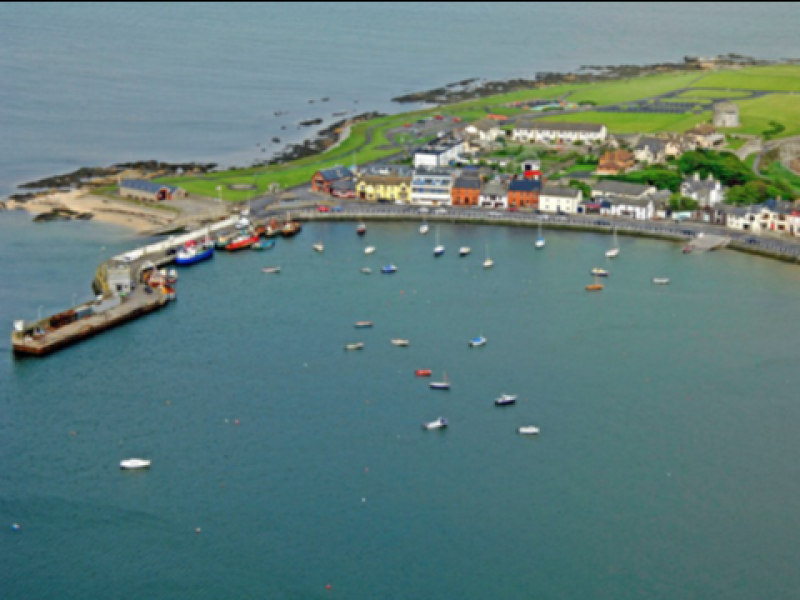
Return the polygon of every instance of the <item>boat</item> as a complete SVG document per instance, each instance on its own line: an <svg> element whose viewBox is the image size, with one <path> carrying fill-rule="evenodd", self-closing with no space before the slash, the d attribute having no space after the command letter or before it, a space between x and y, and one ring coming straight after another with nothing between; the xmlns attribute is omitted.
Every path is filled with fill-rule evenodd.
<svg viewBox="0 0 800 600"><path fill-rule="evenodd" d="M598 283L598 279L596 275L593 284L587 285L585 289L590 292L601 291L605 288L604 287L603 285Z"/></svg>
<svg viewBox="0 0 800 600"><path fill-rule="evenodd" d="M358 328L372 328L374 324L370 321L360 321L355 323L355 327Z"/></svg>
<svg viewBox="0 0 800 600"><path fill-rule="evenodd" d="M364 222L360 222L357 227L357 228L356 232L358 236L363 236L366 234L367 228L366 224Z"/></svg>
<svg viewBox="0 0 800 600"><path fill-rule="evenodd" d="M345 349L345 350L349 351L360 350L364 348L364 343L360 342L356 343L354 343L346 344Z"/></svg>
<svg viewBox="0 0 800 600"><path fill-rule="evenodd" d="M324 252L324 244L321 242L319 242L313 245L313 249L317 252L321 253Z"/></svg>
<svg viewBox="0 0 800 600"><path fill-rule="evenodd" d="M273 218L269 222L266 227L265 231L263 235L267 238L271 238L276 237L281 234L282 227L277 220Z"/></svg>
<svg viewBox="0 0 800 600"><path fill-rule="evenodd" d="M263 272L269 274L277 274L281 272L281 268L280 266L276 266L274 267L267 267L262 269Z"/></svg>
<svg viewBox="0 0 800 600"><path fill-rule="evenodd" d="M539 428L532 426L522 426L524 427L519 427L517 431L521 435L538 435L540 431Z"/></svg>
<svg viewBox="0 0 800 600"><path fill-rule="evenodd" d="M485 256L485 260L483 264L484 269L485 268L489 268L493 267L494 264L493 260L489 258L488 251L488 244L486 245Z"/></svg>
<svg viewBox="0 0 800 600"><path fill-rule="evenodd" d="M215 245L217 249L226 249L229 244L236 238L236 234L232 234L222 235L218 236L217 241L216 239Z"/></svg>
<svg viewBox="0 0 800 600"><path fill-rule="evenodd" d="M467 247L461 247L459 251L459 255L462 257L465 257L471 254L471 248Z"/></svg>
<svg viewBox="0 0 800 600"><path fill-rule="evenodd" d="M593 268L590 272L591 275L597 277L609 277L610 273L606 270L598 268Z"/></svg>
<svg viewBox="0 0 800 600"><path fill-rule="evenodd" d="M302 231L302 225L299 223L294 221L288 220L281 229L281 235L284 237L294 237Z"/></svg>
<svg viewBox="0 0 800 600"><path fill-rule="evenodd" d="M175 263L178 266L190 266L209 259L213 258L215 249L213 245L209 243L209 246L199 247L196 243L191 245L188 244L177 251Z"/></svg>
<svg viewBox="0 0 800 600"><path fill-rule="evenodd" d="M438 257L442 256L445 252L445 247L440 244L439 235L439 228L437 225L436 232L436 245L434 249L434 257Z"/></svg>
<svg viewBox="0 0 800 600"><path fill-rule="evenodd" d="M177 293L175 288L166 285L161 288L162 295L163 294L167 301L175 301L177 298Z"/></svg>
<svg viewBox="0 0 800 600"><path fill-rule="evenodd" d="M138 470L147 469L151 467L151 460L133 458L120 461L120 470Z"/></svg>
<svg viewBox="0 0 800 600"><path fill-rule="evenodd" d="M419 233L422 235L427 235L429 231L429 225L425 222L423 222L419 229Z"/></svg>
<svg viewBox="0 0 800 600"><path fill-rule="evenodd" d="M275 241L273 240L269 241L263 240L253 245L253 250L258 251L264 251L269 250L275 247Z"/></svg>
<svg viewBox="0 0 800 600"><path fill-rule="evenodd" d="M253 233L258 236L262 236L266 233L266 229L267 229L265 225L258 225L260 226L256 226L253 230Z"/></svg>
<svg viewBox="0 0 800 600"><path fill-rule="evenodd" d="M168 285L173 285L177 283L179 277L177 271L171 268L166 275L165 280Z"/></svg>
<svg viewBox="0 0 800 600"><path fill-rule="evenodd" d="M429 377L432 375L432 371L428 369L420 369L415 371L415 376L418 377Z"/></svg>
<svg viewBox="0 0 800 600"><path fill-rule="evenodd" d="M542 233L542 223L539 219L538 226L538 237L535 246L538 249L544 248L546 244L545 240Z"/></svg>
<svg viewBox="0 0 800 600"><path fill-rule="evenodd" d="M381 272L385 274L392 274L397 272L397 267L393 265L389 265L382 267Z"/></svg>
<svg viewBox="0 0 800 600"><path fill-rule="evenodd" d="M361 268L360 271L361 273L366 274L371 274L372 270L369 268Z"/></svg>
<svg viewBox="0 0 800 600"><path fill-rule="evenodd" d="M481 335L471 340L470 339L469 346L472 347L478 347L486 345L486 344L488 340L483 336Z"/></svg>
<svg viewBox="0 0 800 600"><path fill-rule="evenodd" d="M233 252L245 249L250 248L259 241L259 236L252 234L244 234L233 240L225 249L230 252Z"/></svg>
<svg viewBox="0 0 800 600"><path fill-rule="evenodd" d="M430 389L436 390L440 390L445 391L450 390L451 385L447 377L446 373L443 373L443 380L440 382L431 382L429 385Z"/></svg>
<svg viewBox="0 0 800 600"><path fill-rule="evenodd" d="M392 339L391 341L392 345L399 347L408 347L410 344L409 340L405 339Z"/></svg>
<svg viewBox="0 0 800 600"><path fill-rule="evenodd" d="M685 246L682 251L683 254L690 254L691 252L691 247L689 246Z"/></svg>
<svg viewBox="0 0 800 600"><path fill-rule="evenodd" d="M508 406L516 404L517 396L515 395L510 395L504 394L497 398L494 402L496 406Z"/></svg>
<svg viewBox="0 0 800 600"><path fill-rule="evenodd" d="M432 430L443 429L447 427L449 422L444 418L441 417L433 421L422 424L422 428L426 430Z"/></svg>
<svg viewBox="0 0 800 600"><path fill-rule="evenodd" d="M668 278L653 278L652 283L655 285L669 285L670 283L670 279Z"/></svg>
<svg viewBox="0 0 800 600"><path fill-rule="evenodd" d="M373 254L376 250L377 249L373 246L369 246L364 249L364 253L365 255L369 255Z"/></svg>
<svg viewBox="0 0 800 600"><path fill-rule="evenodd" d="M608 250L605 255L608 258L615 258L619 255L620 251L618 240L616 226L613 231L612 244L611 249Z"/></svg>

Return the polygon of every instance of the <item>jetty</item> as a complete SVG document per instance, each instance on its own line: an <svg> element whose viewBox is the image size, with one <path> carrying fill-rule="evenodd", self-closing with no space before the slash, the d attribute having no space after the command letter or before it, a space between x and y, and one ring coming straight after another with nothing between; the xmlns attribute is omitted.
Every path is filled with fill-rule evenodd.
<svg viewBox="0 0 800 600"><path fill-rule="evenodd" d="M691 239L687 245L691 252L707 252L726 247L730 244L731 240L730 237L716 235L705 233Z"/></svg>

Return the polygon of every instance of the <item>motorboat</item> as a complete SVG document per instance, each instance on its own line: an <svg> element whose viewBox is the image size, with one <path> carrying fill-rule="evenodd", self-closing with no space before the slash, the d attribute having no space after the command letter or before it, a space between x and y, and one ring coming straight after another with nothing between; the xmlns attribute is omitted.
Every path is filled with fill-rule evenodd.
<svg viewBox="0 0 800 600"><path fill-rule="evenodd" d="M537 240L535 244L536 249L540 249L545 247L546 243L542 233L542 223L539 219L538 228L538 236Z"/></svg>
<svg viewBox="0 0 800 600"><path fill-rule="evenodd" d="M433 421L422 424L422 428L426 430L432 430L443 429L448 426L448 421L444 418L441 417Z"/></svg>
<svg viewBox="0 0 800 600"><path fill-rule="evenodd" d="M369 246L364 249L364 253L365 255L369 255L373 254L376 250L377 249L373 246Z"/></svg>
<svg viewBox="0 0 800 600"><path fill-rule="evenodd" d="M431 377L432 373L432 371L428 369L420 369L415 371L415 376L418 377Z"/></svg>
<svg viewBox="0 0 800 600"><path fill-rule="evenodd" d="M598 268L593 268L590 272L591 275L597 277L609 277L610 273L606 270Z"/></svg>
<svg viewBox="0 0 800 600"><path fill-rule="evenodd" d="M168 285L173 285L177 283L179 278L177 270L171 269L166 274L165 280Z"/></svg>
<svg viewBox="0 0 800 600"><path fill-rule="evenodd" d="M150 460L133 458L120 461L120 470L135 470L150 469L152 461Z"/></svg>
<svg viewBox="0 0 800 600"><path fill-rule="evenodd" d="M461 247L459 251L459 256L464 257L465 257L471 254L471 248L467 247Z"/></svg>
<svg viewBox="0 0 800 600"><path fill-rule="evenodd" d="M262 269L263 272L269 274L276 274L281 272L281 268L280 266L276 266L274 267L267 267Z"/></svg>
<svg viewBox="0 0 800 600"><path fill-rule="evenodd" d="M436 245L434 249L434 256L437 257L444 255L445 251L444 245L440 244L439 235L439 228L437 225L436 232Z"/></svg>
<svg viewBox="0 0 800 600"><path fill-rule="evenodd" d="M277 220L273 218L269 222L266 227L265 231L263 235L267 238L271 238L276 237L281 234L282 229L280 225Z"/></svg>
<svg viewBox="0 0 800 600"><path fill-rule="evenodd" d="M231 242L225 249L230 252L234 252L253 247L259 240L259 236L252 234L246 234L238 237Z"/></svg>
<svg viewBox="0 0 800 600"><path fill-rule="evenodd" d="M358 236L363 236L365 235L367 231L367 227L365 223L364 222L360 222L357 227L357 228L356 232Z"/></svg>
<svg viewBox="0 0 800 600"><path fill-rule="evenodd" d="M399 347L408 347L410 344L409 340L403 339L392 339L391 341L392 345Z"/></svg>
<svg viewBox="0 0 800 600"><path fill-rule="evenodd" d="M355 328L372 328L374 324L373 322L369 321L360 321L355 323Z"/></svg>
<svg viewBox="0 0 800 600"><path fill-rule="evenodd" d="M486 345L486 344L488 340L483 336L481 335L471 340L470 339L469 346L472 347L480 347Z"/></svg>
<svg viewBox="0 0 800 600"><path fill-rule="evenodd" d="M281 235L284 237L294 237L302 231L302 226L300 223L293 221L287 221L281 229Z"/></svg>
<svg viewBox="0 0 800 600"><path fill-rule="evenodd" d="M655 285L669 285L670 283L670 279L668 278L653 278L652 283Z"/></svg>
<svg viewBox="0 0 800 600"><path fill-rule="evenodd" d="M257 243L253 246L253 250L258 251L264 251L269 250L275 247L275 240L269 240L271 241L262 240Z"/></svg>
<svg viewBox="0 0 800 600"><path fill-rule="evenodd" d="M394 265L389 265L382 267L381 272L385 274L392 274L397 272L397 267Z"/></svg>
<svg viewBox="0 0 800 600"><path fill-rule="evenodd" d="M422 235L427 235L429 232L429 226L427 223L423 223L420 227L418 232Z"/></svg>
<svg viewBox="0 0 800 600"><path fill-rule="evenodd" d="M221 235L216 239L215 245L217 249L225 249L235 238L237 234L229 234L225 235Z"/></svg>
<svg viewBox="0 0 800 600"><path fill-rule="evenodd" d="M345 350L349 351L360 350L364 348L364 343L360 342L356 343L345 344Z"/></svg>
<svg viewBox="0 0 800 600"><path fill-rule="evenodd" d="M214 246L210 245L206 247L200 248L195 244L190 246L188 245L178 250L176 257L175 264L179 266L190 266L209 259L214 256Z"/></svg>
<svg viewBox="0 0 800 600"><path fill-rule="evenodd" d="M617 248L611 248L613 249L608 250L605 255L608 258L616 258L619 254L621 249Z"/></svg>
<svg viewBox="0 0 800 600"><path fill-rule="evenodd" d="M443 375L443 380L440 382L431 382L429 385L430 389L434 390L447 391L451 389L451 385L447 376L445 372Z"/></svg>
<svg viewBox="0 0 800 600"><path fill-rule="evenodd" d="M517 431L521 435L537 435L540 433L540 429L534 426L522 426L524 427L519 427Z"/></svg>
<svg viewBox="0 0 800 600"><path fill-rule="evenodd" d="M593 284L590 284L585 287L586 291L593 292L597 291L601 291L605 288L602 284L598 284L597 283Z"/></svg>
<svg viewBox="0 0 800 600"><path fill-rule="evenodd" d="M508 406L516 404L517 397L516 395L512 395L503 394L499 398L495 399L495 406Z"/></svg>
<svg viewBox="0 0 800 600"><path fill-rule="evenodd" d="M360 271L363 274L371 274L372 272L373 271L369 268L361 268Z"/></svg>
<svg viewBox="0 0 800 600"><path fill-rule="evenodd" d="M321 253L324 252L324 244L321 242L319 242L313 245L313 249L317 252Z"/></svg>

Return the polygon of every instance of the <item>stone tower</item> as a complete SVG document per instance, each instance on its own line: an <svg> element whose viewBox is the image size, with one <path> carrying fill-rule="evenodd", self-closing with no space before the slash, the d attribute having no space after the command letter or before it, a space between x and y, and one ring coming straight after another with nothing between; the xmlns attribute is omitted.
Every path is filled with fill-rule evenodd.
<svg viewBox="0 0 800 600"><path fill-rule="evenodd" d="M714 105L714 109L713 126L722 128L740 127L739 113L739 109L737 105L729 102L722 102Z"/></svg>

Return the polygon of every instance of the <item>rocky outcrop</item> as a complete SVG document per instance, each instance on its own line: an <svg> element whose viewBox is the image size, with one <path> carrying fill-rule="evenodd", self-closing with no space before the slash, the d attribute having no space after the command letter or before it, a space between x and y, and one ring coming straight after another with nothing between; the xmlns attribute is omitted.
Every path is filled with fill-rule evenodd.
<svg viewBox="0 0 800 600"><path fill-rule="evenodd" d="M33 222L38 223L79 220L87 221L93 219L94 215L88 212L84 213L80 213L63 207L61 208L55 208L48 212L40 214L33 218Z"/></svg>

